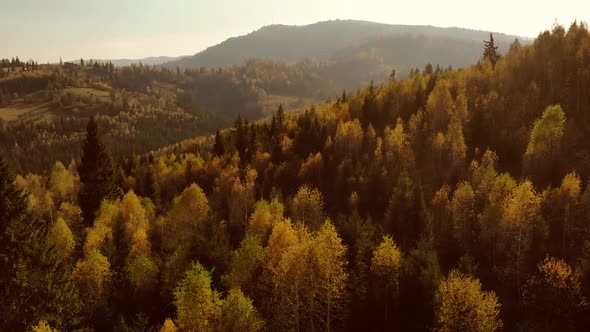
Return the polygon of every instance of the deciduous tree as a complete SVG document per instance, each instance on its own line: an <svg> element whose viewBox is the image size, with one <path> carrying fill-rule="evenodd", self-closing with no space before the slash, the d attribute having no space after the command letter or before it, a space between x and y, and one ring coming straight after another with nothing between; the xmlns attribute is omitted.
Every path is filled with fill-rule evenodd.
<svg viewBox="0 0 590 332"><path fill-rule="evenodd" d="M437 322L441 329L445 331L495 331L501 328L503 324L499 317L500 307L497 297L492 291L482 291L480 280L460 274L462 273L453 270L440 284L436 296L438 305L436 311Z"/></svg>
<svg viewBox="0 0 590 332"><path fill-rule="evenodd" d="M177 314L177 323L179 328L186 331L214 331L219 322L221 317L220 298L218 292L211 289L211 278L209 274L200 263L195 262L191 268L185 274L185 276L178 286L174 294L174 302Z"/></svg>

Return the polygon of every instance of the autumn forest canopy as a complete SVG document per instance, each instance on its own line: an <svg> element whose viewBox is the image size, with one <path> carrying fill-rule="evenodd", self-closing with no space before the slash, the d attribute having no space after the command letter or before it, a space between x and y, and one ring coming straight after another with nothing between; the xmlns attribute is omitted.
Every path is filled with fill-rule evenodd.
<svg viewBox="0 0 590 332"><path fill-rule="evenodd" d="M479 61L464 68L427 64L401 74L370 57L355 59L379 70L346 76L351 85L337 86L350 62L310 60L291 63L261 59L221 68L192 68L134 65L121 68L100 60L49 65L5 59L0 62L0 108L6 118L0 125L0 331L352 331L580 331L590 323L590 87L590 35L587 24L575 22L567 28L556 24L528 44L516 39L502 52L492 34L479 44Z"/></svg>

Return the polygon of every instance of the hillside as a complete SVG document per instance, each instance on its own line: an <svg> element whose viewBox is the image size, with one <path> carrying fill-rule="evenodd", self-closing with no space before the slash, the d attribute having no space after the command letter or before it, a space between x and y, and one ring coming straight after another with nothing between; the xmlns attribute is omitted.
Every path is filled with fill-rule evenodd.
<svg viewBox="0 0 590 332"><path fill-rule="evenodd" d="M0 70L0 154L11 157L8 161L11 167L20 172L41 170L59 160L67 164L79 158L79 144L83 136L84 127L90 116L94 116L104 129L103 134L107 143L115 144L111 150L115 158L135 153L143 153L198 134L209 134L219 127L228 125L231 121L214 107L206 107L194 100L194 108L183 108L177 99L181 91L177 85L178 75L174 73L137 66L121 68L95 62L91 65L43 65L11 67L9 71Z"/></svg>
<svg viewBox="0 0 590 332"><path fill-rule="evenodd" d="M143 153L198 134L211 134L218 128L228 126L239 113L246 119L255 120L273 113L281 105L288 110L316 104L342 93L343 89L351 90L375 78L385 80L390 70L379 62L364 57L350 60L326 62L308 61L292 64L252 59L241 65L220 69L195 69L180 71L140 64L126 67L117 67L110 63L86 60L84 66L68 63L61 65L40 65L2 60L0 69L0 152L13 156L9 161L11 167L20 172L40 171L57 160L67 163L79 156L78 144L86 121L91 116L96 116L99 123L107 126L104 134L107 142L121 142L112 151L115 158L134 153Z"/></svg>
<svg viewBox="0 0 590 332"><path fill-rule="evenodd" d="M336 20L301 26L273 25L264 27L247 35L231 38L192 56L164 64L168 68L224 67L240 64L249 59L268 59L290 63L301 61L308 58L326 60L343 55L352 56L364 53L370 54L377 48L377 53L385 60L383 64L398 68L424 67L428 62L446 67L450 65L464 67L476 62L482 41L489 38L489 32L455 28L441 28L430 26L393 25L361 21L345 20ZM494 34L502 52L517 37L498 33ZM528 38L518 38L524 43L528 42ZM418 53L421 61L413 59Z"/></svg>

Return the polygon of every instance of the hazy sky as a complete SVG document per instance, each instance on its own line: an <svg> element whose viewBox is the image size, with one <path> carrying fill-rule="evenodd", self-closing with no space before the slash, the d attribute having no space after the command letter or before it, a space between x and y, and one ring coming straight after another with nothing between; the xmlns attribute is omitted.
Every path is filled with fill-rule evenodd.
<svg viewBox="0 0 590 332"><path fill-rule="evenodd" d="M535 0L499 0L489 1L461 0L293 0L289 1L271 0L251 0L247 1L227 0L74 0L0 0L0 58L18 56L23 60L32 58L41 62L58 61L60 56L65 60L84 58L138 58L162 55L171 56L193 54L233 36L246 34L268 24L292 24L299 25L334 19L354 19L396 24L424 24L444 27L455 26L534 37L542 30L549 29L556 20L567 27L575 20L590 21L590 0L565 0L557 1Z"/></svg>

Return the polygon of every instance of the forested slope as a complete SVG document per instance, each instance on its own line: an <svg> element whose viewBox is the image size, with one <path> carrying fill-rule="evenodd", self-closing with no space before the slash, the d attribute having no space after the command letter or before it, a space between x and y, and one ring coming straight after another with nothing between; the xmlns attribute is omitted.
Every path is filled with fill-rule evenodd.
<svg viewBox="0 0 590 332"><path fill-rule="evenodd" d="M88 61L82 65L67 64L57 65L40 65L17 60L3 60L0 67L0 152L11 156L8 161L17 172L40 171L50 166L57 160L68 163L77 157L85 123L93 115L105 130L105 140L112 145L111 151L117 159L133 153L144 153L178 141L199 135L212 134L216 128L228 126L237 114L255 120L274 112L280 103L291 109L322 102L346 89L355 89L371 79L386 80L391 69L369 58L330 62L308 61L290 65L274 61L251 60L241 65L223 69L170 70L152 66L135 65L119 68L110 63Z"/></svg>
<svg viewBox="0 0 590 332"><path fill-rule="evenodd" d="M587 130L590 119L590 35L586 25L574 23L566 30L559 26L541 34L530 47L514 43L501 58L492 43L486 43L481 62L464 70L414 70L410 78L343 94L335 101L289 115L280 110L268 121L248 122L238 116L233 128L217 133L214 140L193 140L114 164L96 132L96 122L89 122L81 161L67 168L57 163L47 175L10 176L5 166L0 167L1 256L0 266L4 305L0 306L4 330L44 324L65 329L128 330L270 331L281 330L411 330L492 331L496 330L575 331L587 326L590 289L590 196ZM19 195L17 187L26 189L28 196Z"/></svg>
<svg viewBox="0 0 590 332"><path fill-rule="evenodd" d="M354 20L334 20L299 26L281 25L272 25L263 27L246 35L229 38L194 55L164 64L168 68L226 67L240 64L250 59L263 59L291 63L301 62L306 59L311 59L327 61L347 55L348 60L360 55L370 55L383 60L383 64L393 67L406 75L410 68L421 67L428 63L439 64L445 67L449 65L465 67L470 65L476 61L481 41L487 38L490 32L456 28L442 28L431 26L396 25ZM494 33L503 52L518 36ZM519 38L524 42L528 42L529 38ZM441 43L447 46L444 48L438 47Z"/></svg>

